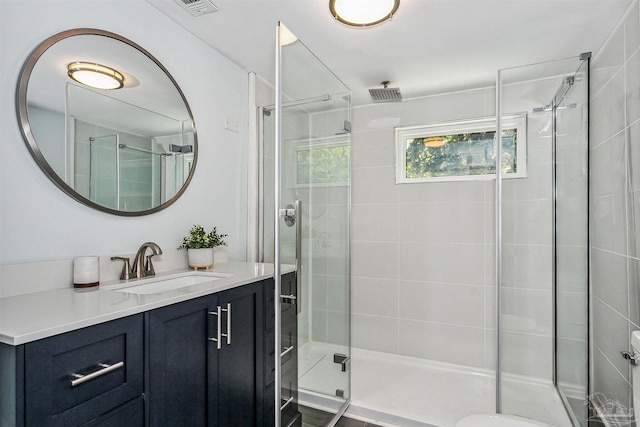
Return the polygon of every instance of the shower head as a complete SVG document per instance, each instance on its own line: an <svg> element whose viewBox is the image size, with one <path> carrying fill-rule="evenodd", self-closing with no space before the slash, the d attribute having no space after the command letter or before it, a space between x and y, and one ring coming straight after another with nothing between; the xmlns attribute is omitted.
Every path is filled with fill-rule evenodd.
<svg viewBox="0 0 640 427"><path fill-rule="evenodd" d="M387 102L399 102L403 99L399 88L388 88L389 81L384 81L380 83L383 85L383 88L377 89L369 89L369 92L374 103Z"/></svg>

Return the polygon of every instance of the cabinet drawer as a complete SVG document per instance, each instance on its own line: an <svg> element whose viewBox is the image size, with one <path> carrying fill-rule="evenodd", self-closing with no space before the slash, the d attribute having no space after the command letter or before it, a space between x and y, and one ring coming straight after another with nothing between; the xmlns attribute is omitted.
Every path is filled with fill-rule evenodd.
<svg viewBox="0 0 640 427"><path fill-rule="evenodd" d="M144 427L144 401L143 396L140 396L133 401L127 403L100 417L82 425L82 427L121 427L125 426L130 427Z"/></svg>
<svg viewBox="0 0 640 427"><path fill-rule="evenodd" d="M297 303L298 305L297 296L296 277L295 273L289 273L283 276L282 275L281 286L281 295L292 295L296 296L296 299L290 302L281 302L281 308L282 318L283 322L289 319L296 317L297 313Z"/></svg>
<svg viewBox="0 0 640 427"><path fill-rule="evenodd" d="M281 407L284 406L281 412L281 426L286 426L301 425L301 421L293 423L294 419L300 416L297 403L298 395L296 384L297 384L297 379L293 373L288 374L290 375L285 374L283 378L281 392ZM264 396L265 402L263 416L263 425L267 427L273 427L275 415L275 385L271 384L266 388Z"/></svg>
<svg viewBox="0 0 640 427"><path fill-rule="evenodd" d="M265 351L265 369L264 373L265 377L265 384L268 385L275 381L275 343L274 330L270 333L265 335L264 345Z"/></svg>
<svg viewBox="0 0 640 427"><path fill-rule="evenodd" d="M264 328L265 332L269 332L274 330L275 324L274 287L274 281L270 280L268 285L265 286L264 293L264 307L265 319Z"/></svg>
<svg viewBox="0 0 640 427"><path fill-rule="evenodd" d="M283 322L281 339L282 349L282 355L281 359L282 373L287 372L297 365L298 348L297 347L298 343L297 336L297 323L295 318L286 322Z"/></svg>
<svg viewBox="0 0 640 427"><path fill-rule="evenodd" d="M143 315L136 315L48 338L25 345L25 393L27 397L25 404L27 426L39 426L43 425L58 426L78 425L96 418L143 393Z"/></svg>
<svg viewBox="0 0 640 427"><path fill-rule="evenodd" d="M293 370L288 372L283 372L282 378L281 391L282 406L281 417L282 425L285 426L289 425L293 419L298 415L298 385L297 370Z"/></svg>
<svg viewBox="0 0 640 427"><path fill-rule="evenodd" d="M266 319L265 320L265 331L270 332L275 326L274 301L274 283L272 282L267 286L265 287L264 298ZM296 278L295 273L289 273L282 276L281 283L281 295L293 295L297 297ZM281 310L281 314L283 321L296 317L297 313L297 300L290 301L282 299L280 304Z"/></svg>
<svg viewBox="0 0 640 427"><path fill-rule="evenodd" d="M297 357L298 353L297 346L297 323L295 318L283 323L282 328L281 343L282 347L281 352L282 355L281 360L282 372L287 372L297 365ZM265 336L265 384L271 384L275 379L275 353L274 348L275 344L274 333L273 331ZM294 348L287 351L290 346Z"/></svg>

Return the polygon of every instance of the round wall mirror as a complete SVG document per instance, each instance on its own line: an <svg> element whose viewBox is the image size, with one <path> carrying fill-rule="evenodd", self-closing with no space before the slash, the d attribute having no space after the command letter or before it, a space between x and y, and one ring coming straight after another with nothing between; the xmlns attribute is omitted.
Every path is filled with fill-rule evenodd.
<svg viewBox="0 0 640 427"><path fill-rule="evenodd" d="M148 52L133 42L116 34L96 29L74 29L54 35L39 45L25 62L19 78L16 97L18 117L25 142L38 165L59 188L79 202L104 212L126 216L135 216L151 214L169 206L184 192L194 173L197 157L197 136L191 111L181 90L167 70Z"/></svg>

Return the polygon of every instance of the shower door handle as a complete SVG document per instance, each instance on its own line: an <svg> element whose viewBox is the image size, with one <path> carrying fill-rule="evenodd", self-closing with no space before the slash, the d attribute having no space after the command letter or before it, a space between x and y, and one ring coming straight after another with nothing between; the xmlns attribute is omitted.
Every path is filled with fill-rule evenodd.
<svg viewBox="0 0 640 427"><path fill-rule="evenodd" d="M300 314L302 310L302 300L301 296L302 286L302 200L295 200L295 208L297 220L296 223L296 293L297 313Z"/></svg>

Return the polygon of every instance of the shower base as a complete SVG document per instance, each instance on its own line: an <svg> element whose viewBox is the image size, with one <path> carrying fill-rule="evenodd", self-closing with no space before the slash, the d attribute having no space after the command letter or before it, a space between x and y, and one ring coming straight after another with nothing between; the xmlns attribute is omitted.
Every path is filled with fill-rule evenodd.
<svg viewBox="0 0 640 427"><path fill-rule="evenodd" d="M495 376L491 371L359 349L353 349L351 371L352 377L351 404L346 413L347 416L387 426L424 426L455 427L458 420L473 414L495 412ZM528 417L558 427L571 427L571 422L551 381L512 375L503 374L503 412Z"/></svg>
<svg viewBox="0 0 640 427"><path fill-rule="evenodd" d="M334 354L348 354L348 348L341 346L323 343L318 343L313 342L306 343L300 347L298 357L298 366L299 388L303 391L313 392L313 394L326 395L332 401L344 402L344 400L349 398L349 373L341 371L341 365L334 363L333 358ZM340 389L345 393L342 397L336 396Z"/></svg>

